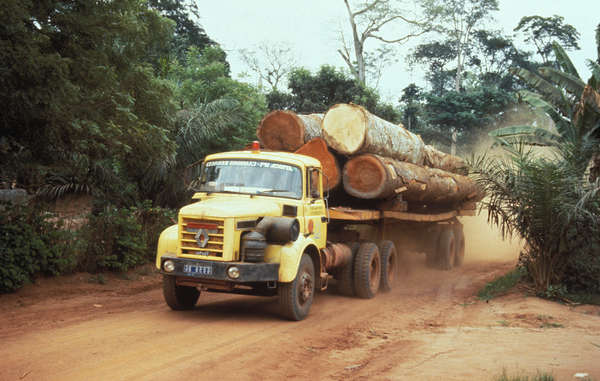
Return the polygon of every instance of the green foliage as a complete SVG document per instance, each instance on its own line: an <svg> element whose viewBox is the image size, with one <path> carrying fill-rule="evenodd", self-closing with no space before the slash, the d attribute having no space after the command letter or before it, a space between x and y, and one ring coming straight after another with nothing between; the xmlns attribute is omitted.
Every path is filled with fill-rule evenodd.
<svg viewBox="0 0 600 381"><path fill-rule="evenodd" d="M207 46L201 51L194 46L188 50L185 65L178 65L172 72L169 79L173 85L176 102L181 109L177 112L175 129L171 136L177 147L175 154L159 162L150 163L141 181L146 192L143 196L161 204L176 207L189 200L191 193L187 186L194 176L199 162L207 155L216 152L243 148L251 141L255 139L255 130L262 116L267 112L264 96L251 86L234 80L228 77L228 68L225 62L225 53L217 46Z"/></svg>
<svg viewBox="0 0 600 381"><path fill-rule="evenodd" d="M559 151L550 159L533 153L521 147L508 146L506 159L484 158L474 165L479 184L488 196L482 203L488 210L488 217L491 222L501 227L503 234L516 234L523 238L527 244L520 256L520 261L534 281L537 292L545 292L549 286L566 282L565 274L569 260L574 254L582 251L593 253L594 248L600 244L600 230L597 219L600 214L600 204L597 197L598 184L590 184L582 177L580 168L566 159L572 157L572 153Z"/></svg>
<svg viewBox="0 0 600 381"><path fill-rule="evenodd" d="M495 381L554 381L555 379L551 373L541 372L538 371L534 376L525 375L521 374L517 375L508 375L505 368L501 374L493 379Z"/></svg>
<svg viewBox="0 0 600 381"><path fill-rule="evenodd" d="M106 206L99 212L89 216L88 224L80 231L81 238L85 243L84 254L79 260L80 269L92 272L106 270L123 272L153 259L159 234L165 227L173 224L174 212L170 210L151 206L151 202L147 201L138 207L120 208L112 206Z"/></svg>
<svg viewBox="0 0 600 381"><path fill-rule="evenodd" d="M580 34L572 25L564 23L564 17L556 15L549 17L536 16L527 16L522 18L514 31L521 31L525 36L525 42L529 43L534 45L537 53L542 57L544 63L548 63L553 52L552 43L557 40L566 50L579 50L578 42Z"/></svg>
<svg viewBox="0 0 600 381"><path fill-rule="evenodd" d="M63 229L52 222L51 215L40 212L34 208L25 206L0 204L0 292L8 292L16 290L26 283L30 282L36 274L57 275L71 271L75 265L75 253L72 243L74 238L72 233Z"/></svg>
<svg viewBox="0 0 600 381"><path fill-rule="evenodd" d="M194 46L200 49L215 44L209 37L204 30L194 19L200 19L198 7L196 2L188 0L148 0L148 5L152 8L157 10L163 15L175 23L174 35L167 51L159 51L157 55L162 59L176 59L182 63L185 59L188 49Z"/></svg>
<svg viewBox="0 0 600 381"><path fill-rule="evenodd" d="M441 132L440 137L446 137L442 144L449 144L450 132L452 128L456 129L463 144L471 143L481 134L486 132L490 129L496 127L501 123L506 111L510 105L514 103L514 98L511 93L494 87L480 87L461 92L450 91L441 96L434 95L430 93L425 95L427 102L425 106L427 124Z"/></svg>
<svg viewBox="0 0 600 381"><path fill-rule="evenodd" d="M521 281L522 278L527 275L527 270L523 267L517 267L517 268L506 274L495 279L491 282L485 285L482 289L478 291L478 295L479 299L487 301L506 293Z"/></svg>
<svg viewBox="0 0 600 381"><path fill-rule="evenodd" d="M121 164L121 171L118 175L127 177L129 182L135 182L138 173L143 173L148 163L161 160L175 149L168 135L174 121L174 106L171 102L171 90L166 81L156 78L148 54L167 44L172 35L171 22L148 8L142 0L127 0L115 2L80 1L76 3L54 0L41 2L8 0L0 11L0 48L4 70L0 71L0 99L6 112L0 122L3 148L0 153L2 177L16 180L20 185L34 189L45 184L38 176L40 169L46 168L50 177L70 177L60 192L99 187L93 176L87 177L97 164L108 158ZM65 167L80 161L89 164L74 177L53 166L66 160Z"/></svg>
<svg viewBox="0 0 600 381"><path fill-rule="evenodd" d="M291 94L274 91L267 95L269 109L287 109L301 113L324 113L333 105L339 103L353 103L361 105L379 117L395 123L400 122L400 115L393 106L380 102L379 96L375 90L366 87L336 68L328 65L324 65L314 74L303 68L296 68L290 73L288 83Z"/></svg>

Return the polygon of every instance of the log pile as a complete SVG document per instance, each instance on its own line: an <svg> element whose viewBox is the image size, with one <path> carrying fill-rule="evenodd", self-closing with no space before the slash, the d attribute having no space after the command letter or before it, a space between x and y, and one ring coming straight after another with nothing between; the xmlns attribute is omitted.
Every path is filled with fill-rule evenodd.
<svg viewBox="0 0 600 381"><path fill-rule="evenodd" d="M355 205L347 205L360 208L363 204L378 205L384 209L398 209L413 206L417 208L430 205L438 207L456 208L465 203L479 201L484 196L473 180L467 177L467 166L461 158L444 153L424 143L421 137L410 132L401 125L396 125L371 114L360 106L352 104L339 104L330 108L325 115L321 114L300 115L290 111L277 110L265 115L257 130L257 136L265 148L299 153L317 158L321 161L326 179L325 184L326 190L335 190L336 194L344 193L343 201L354 200Z"/></svg>

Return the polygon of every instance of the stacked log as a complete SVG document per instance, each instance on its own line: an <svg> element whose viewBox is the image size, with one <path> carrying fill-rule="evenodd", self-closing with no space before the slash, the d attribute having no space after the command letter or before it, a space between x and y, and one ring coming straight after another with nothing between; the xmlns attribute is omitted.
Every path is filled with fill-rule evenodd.
<svg viewBox="0 0 600 381"><path fill-rule="evenodd" d="M435 168L450 172L464 175L468 175L468 167L465 161L460 157L442 152L429 145L425 145L425 152L424 165L431 168Z"/></svg>
<svg viewBox="0 0 600 381"><path fill-rule="evenodd" d="M293 152L312 139L321 136L321 122L324 114L312 114L304 115L285 110L276 110L267 114L261 121L257 130L257 136L264 147L274 150L279 150Z"/></svg>
<svg viewBox="0 0 600 381"><path fill-rule="evenodd" d="M318 159L321 163L325 177L324 182L324 189L327 191L334 189L341 183L341 173L338 161L333 153L328 148L324 140L320 138L314 138L295 151L297 153L309 156Z"/></svg>
<svg viewBox="0 0 600 381"><path fill-rule="evenodd" d="M433 168L429 168L372 154L363 154L352 158L345 165L343 171L343 183L345 191L352 196L363 199L384 199L393 197L398 194L402 194L402 199L410 203L445 205L450 205L473 201L479 201L482 195L474 182L465 176Z"/></svg>
<svg viewBox="0 0 600 381"><path fill-rule="evenodd" d="M360 106L352 104L337 104L328 110L322 122L322 135L329 147L342 154L349 155L354 155L362 153L371 153L421 165L425 157L424 144L420 136L411 133L403 127L384 120L370 113Z"/></svg>
<svg viewBox="0 0 600 381"><path fill-rule="evenodd" d="M423 143L421 138L407 130L401 125L396 125L371 114L362 107L352 104L338 104L329 109L325 115L319 114L302 115L289 111L278 110L265 115L256 133L265 148L294 152L317 158L322 164L326 179L324 183L325 189L334 191L333 204L341 205L342 202L354 207L379 206L385 209L401 209L411 205L416 207L430 205L455 208L465 203L480 201L483 195L474 182L466 176L467 164L459 157L447 154Z"/></svg>

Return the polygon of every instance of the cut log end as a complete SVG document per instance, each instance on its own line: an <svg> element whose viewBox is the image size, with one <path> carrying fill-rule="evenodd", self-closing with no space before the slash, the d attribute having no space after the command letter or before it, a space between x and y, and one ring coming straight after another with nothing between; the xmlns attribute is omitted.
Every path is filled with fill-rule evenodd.
<svg viewBox="0 0 600 381"><path fill-rule="evenodd" d="M276 110L269 113L262 119L257 130L257 135L263 146L269 149L287 151L291 152L296 150L304 144L304 124L293 111Z"/></svg>
<svg viewBox="0 0 600 381"><path fill-rule="evenodd" d="M365 138L367 125L365 111L359 106L348 104L338 104L329 109L323 118L322 127L322 134L328 145L339 153L350 155L358 151L361 147Z"/></svg>
<svg viewBox="0 0 600 381"><path fill-rule="evenodd" d="M328 149L324 140L320 138L314 138L305 144L295 152L318 159L321 163L323 172L326 177L323 181L324 190L330 190L335 188L340 184L341 178L339 165L335 157Z"/></svg>
<svg viewBox="0 0 600 381"><path fill-rule="evenodd" d="M344 188L351 196L367 199L376 198L381 192L382 184L386 184L387 180L387 172L381 161L370 155L362 155L347 162L344 168L343 175Z"/></svg>

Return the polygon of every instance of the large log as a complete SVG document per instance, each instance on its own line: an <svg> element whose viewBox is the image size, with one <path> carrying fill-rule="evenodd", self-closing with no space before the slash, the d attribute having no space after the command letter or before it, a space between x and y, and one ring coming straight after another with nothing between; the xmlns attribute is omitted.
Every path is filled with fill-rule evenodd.
<svg viewBox="0 0 600 381"><path fill-rule="evenodd" d="M381 199L390 198L401 193L402 199L410 203L441 205L456 205L467 201L471 202L481 200L483 194L474 181L467 177L438 169L425 167L372 154L364 154L351 158L343 168L343 183L345 191L352 196L364 199Z"/></svg>
<svg viewBox="0 0 600 381"><path fill-rule="evenodd" d="M350 104L337 104L330 108L325 115L322 122L322 136L330 147L340 153L347 155L353 155L361 153L371 153L421 165L425 157L424 144L420 136L413 134L400 125L396 125L371 114L361 106Z"/></svg>
<svg viewBox="0 0 600 381"><path fill-rule="evenodd" d="M281 110L276 110L267 114L261 121L257 130L257 136L264 147L274 150L280 150L292 152L298 149L304 144L314 138L321 136L321 121L324 114L313 114L305 115L297 114L291 111Z"/></svg>
<svg viewBox="0 0 600 381"><path fill-rule="evenodd" d="M429 145L424 146L425 153L424 162L423 164L432 168L436 168L450 172L464 175L468 174L468 167L465 161L460 157L442 152Z"/></svg>
<svg viewBox="0 0 600 381"><path fill-rule="evenodd" d="M297 153L309 156L318 159L321 163L325 177L323 186L325 191L328 191L337 187L341 182L341 171L337 159L329 150L325 142L322 138L314 138L295 151Z"/></svg>

